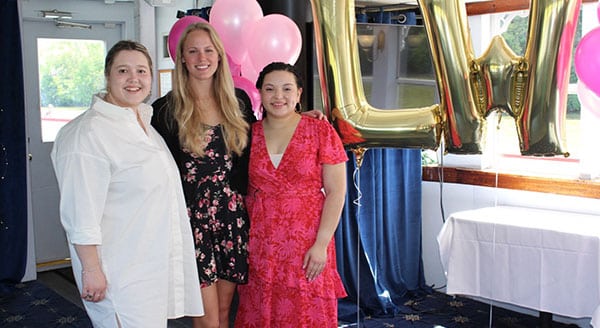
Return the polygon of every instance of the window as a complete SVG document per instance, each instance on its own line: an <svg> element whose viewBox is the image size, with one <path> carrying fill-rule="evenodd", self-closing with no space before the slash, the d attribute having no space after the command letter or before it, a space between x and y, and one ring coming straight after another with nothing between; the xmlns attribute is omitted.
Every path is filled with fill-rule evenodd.
<svg viewBox="0 0 600 328"><path fill-rule="evenodd" d="M54 141L56 134L61 127L87 109L90 105L92 99L91 95L101 91L104 87L104 57L106 52L104 41L93 40L58 39L40 38L37 41L38 50L40 103L42 142L50 142Z"/></svg>

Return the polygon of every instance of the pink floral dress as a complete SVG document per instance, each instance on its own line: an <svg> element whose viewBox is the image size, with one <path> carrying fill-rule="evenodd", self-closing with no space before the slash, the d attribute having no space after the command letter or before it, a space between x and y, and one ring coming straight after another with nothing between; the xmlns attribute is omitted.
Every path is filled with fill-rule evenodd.
<svg viewBox="0 0 600 328"><path fill-rule="evenodd" d="M246 203L251 222L249 248L249 284L238 287L240 301L234 327L247 327L274 328L293 327L320 328L337 327L337 299L346 296L336 265L335 244L333 238L329 245L326 269L312 283L306 279L302 264L305 254L315 241L325 197L323 192L322 164L337 164L348 160L339 136L328 122L303 116L300 121L278 167L274 168L267 150L262 123L258 122L252 125L252 143L250 156L249 187Z"/></svg>

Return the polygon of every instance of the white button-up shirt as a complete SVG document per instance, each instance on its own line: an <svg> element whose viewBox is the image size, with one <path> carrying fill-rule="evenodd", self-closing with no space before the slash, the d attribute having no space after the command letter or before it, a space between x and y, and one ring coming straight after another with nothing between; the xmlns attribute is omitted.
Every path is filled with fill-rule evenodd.
<svg viewBox="0 0 600 328"><path fill-rule="evenodd" d="M63 127L57 136L51 156L60 188L60 217L69 242L75 278L81 291L81 265L73 245L98 245L102 268L107 278L108 286L105 300L97 303L84 302L88 313L95 327L117 327L117 317L122 327L166 327L168 318L203 315L203 310L191 231L178 170L174 161L162 138L150 124L152 108L144 103L138 107L147 131L147 135L138 122L132 109L119 107L103 101L102 95L95 95L91 108Z"/></svg>

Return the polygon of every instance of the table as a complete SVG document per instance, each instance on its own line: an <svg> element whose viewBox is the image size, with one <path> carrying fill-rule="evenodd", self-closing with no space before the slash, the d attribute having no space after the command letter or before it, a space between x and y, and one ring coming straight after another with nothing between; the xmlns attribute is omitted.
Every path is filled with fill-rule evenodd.
<svg viewBox="0 0 600 328"><path fill-rule="evenodd" d="M591 324L595 327L600 327L600 216L520 207L499 206L452 213L446 221L437 237L442 264L447 278L447 293L451 295L469 295L512 304L544 312L576 318L591 317Z"/></svg>

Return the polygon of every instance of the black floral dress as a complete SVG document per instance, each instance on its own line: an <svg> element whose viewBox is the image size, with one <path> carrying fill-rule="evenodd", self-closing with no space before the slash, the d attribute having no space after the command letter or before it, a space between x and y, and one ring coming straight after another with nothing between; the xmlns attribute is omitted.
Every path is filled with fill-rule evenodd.
<svg viewBox="0 0 600 328"><path fill-rule="evenodd" d="M248 266L248 253L249 219L242 199L247 190L248 159L249 145L242 156L231 156L227 154L221 125L210 127L206 137L205 156L199 157L180 146L178 135L178 128L172 116L172 108L171 93L167 95L156 100L152 105L154 109L152 124L163 137L175 159L180 170L185 197L195 242L199 279L202 287L208 286L221 278L239 284L247 284ZM255 121L251 111L249 98L244 93L238 93L248 123Z"/></svg>
<svg viewBox="0 0 600 328"><path fill-rule="evenodd" d="M247 282L248 260L247 246L248 242L248 217L244 206L243 197L238 191L232 189L229 179L232 168L232 157L226 153L221 125L210 127L205 137L206 146L204 157L199 157L184 149L184 158L183 162L184 170L182 179L184 189L187 195L195 195L188 202L188 212L196 247L196 255L200 279L202 287L206 287L219 279L223 279L237 283L243 283Z"/></svg>

